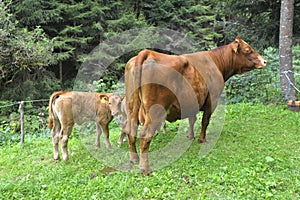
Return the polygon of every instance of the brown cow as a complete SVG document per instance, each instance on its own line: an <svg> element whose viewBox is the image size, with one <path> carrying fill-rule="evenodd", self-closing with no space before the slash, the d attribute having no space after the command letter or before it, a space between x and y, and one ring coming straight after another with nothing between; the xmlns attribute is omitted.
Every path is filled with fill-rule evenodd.
<svg viewBox="0 0 300 200"><path fill-rule="evenodd" d="M126 95L128 107L128 121L126 131L129 133L128 138L130 149L130 162L137 162L139 158L136 149L136 140L138 121L138 113L141 108L145 114L145 122L140 132L140 154L139 167L145 175L151 172L148 161L148 153L150 143L155 132L165 119L171 122L185 118L189 118L189 125L188 138L194 139L194 124L196 120L196 115L199 111L203 111L202 124L201 132L199 138L199 142L206 142L205 136L207 127L212 114L216 108L218 100L224 88L225 81L235 74L240 74L255 69L263 68L268 62L248 44L238 36L232 43L213 50L181 55L169 55L152 51L146 49L128 61L125 71Z"/></svg>
<svg viewBox="0 0 300 200"><path fill-rule="evenodd" d="M50 98L49 105L49 112L48 125L51 130L52 139L54 150L54 159L59 160L60 158L58 150L58 142L60 142L63 157L64 161L69 159L67 145L68 147L68 139L73 127L74 123L81 124L87 121L96 121L96 146L100 148L100 140L101 130L103 131L105 140L106 148L112 148L109 139L109 132L108 125L113 118L107 102L110 94L106 93L93 93L69 91L57 91L52 94Z"/></svg>

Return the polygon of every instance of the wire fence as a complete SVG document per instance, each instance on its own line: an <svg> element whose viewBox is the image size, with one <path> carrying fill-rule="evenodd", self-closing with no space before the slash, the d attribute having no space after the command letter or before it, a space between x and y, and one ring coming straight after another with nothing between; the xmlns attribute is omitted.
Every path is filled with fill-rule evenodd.
<svg viewBox="0 0 300 200"><path fill-rule="evenodd" d="M47 132L47 123L46 117L47 107L49 99L41 99L37 100L33 100L19 101L0 106L1 112L5 109L9 111L7 115L3 116L0 116L0 146L3 141L11 140L14 141L20 141L21 146L24 147L25 132L31 134L26 134L32 136L43 135L43 133ZM33 103L41 103L44 103L34 107ZM24 119L28 118L28 120ZM46 103L43 102L48 102Z"/></svg>
<svg viewBox="0 0 300 200"><path fill-rule="evenodd" d="M24 138L26 130L31 133L34 127L36 132L43 132L49 131L47 127L47 122L46 118L47 114L47 108L49 99L36 99L38 100L33 100L17 101L12 103L8 103L4 105L0 105L0 115L3 109L9 110L9 116L3 117L5 116L0 116L0 146L2 138L6 134L5 130L13 132L13 128L8 128L8 124L13 124L12 126L16 126L15 124L19 125L22 127L17 131L21 131L21 135L22 136L18 135L18 139L21 139L21 145L24 146ZM289 83L289 92L292 88L300 94L300 90L296 83L291 81L291 76L300 77L300 74L290 70L279 73L286 78ZM26 129L26 125L24 118L26 114L27 116L32 118L27 121L31 121L28 125L27 129ZM31 105L35 103L43 103L38 106L39 107ZM7 127L3 129L5 123ZM279 85L279 82L273 84ZM31 123L36 120L35 124ZM14 107L13 109L9 109L10 107ZM299 77L295 80L300 80ZM25 106L30 105L32 106Z"/></svg>
<svg viewBox="0 0 300 200"><path fill-rule="evenodd" d="M17 105L20 105L21 102L27 103L42 102L46 102L47 101L48 103L49 99L41 99L39 100L34 100L20 101L12 103L5 105L0 106L0 109L3 108L9 107Z"/></svg>

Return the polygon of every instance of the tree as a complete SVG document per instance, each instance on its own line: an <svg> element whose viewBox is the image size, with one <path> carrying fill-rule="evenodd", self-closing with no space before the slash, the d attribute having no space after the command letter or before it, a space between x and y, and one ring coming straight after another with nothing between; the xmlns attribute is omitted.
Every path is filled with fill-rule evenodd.
<svg viewBox="0 0 300 200"><path fill-rule="evenodd" d="M148 23L160 27L167 28L184 33L186 33L197 42L197 47L201 47L201 50L206 50L215 47L216 41L220 40L224 36L218 31L223 27L218 23L217 16L213 8L215 6L209 2L211 1L205 0L200 2L195 0L188 0L184 1L180 0L166 0L168 1L157 0L153 1L149 0L144 0L139 7L141 12L143 13Z"/></svg>
<svg viewBox="0 0 300 200"><path fill-rule="evenodd" d="M294 0L282 0L281 3L280 27L279 42L279 52L280 62L281 84L281 88L282 92L285 96L285 98L291 100L296 100L295 89L292 87L294 83L294 76L292 68L292 46L293 26L294 4Z"/></svg>
<svg viewBox="0 0 300 200"><path fill-rule="evenodd" d="M9 9L8 4L0 1L0 34L1 38L0 43L0 90L7 87L10 87L9 98L13 95L14 91L17 87L18 91L15 91L17 97L21 97L25 90L26 84L22 84L26 81L29 81L33 79L37 79L47 73L44 67L51 63L52 57L52 45L50 40L46 36L43 30L38 26L30 30L18 27L18 22L12 16ZM2 91L0 95L4 95ZM34 88L28 89L29 90Z"/></svg>
<svg viewBox="0 0 300 200"><path fill-rule="evenodd" d="M279 0L267 0L245 1L227 0L229 1L223 1L218 4L223 7L218 7L217 11L222 13L226 13L223 19L224 27L223 31L225 36L224 41L226 43L230 42L236 35L240 35L247 41L251 41L251 45L255 47L261 48L272 46L274 47L278 45L278 36L280 13L280 4Z"/></svg>

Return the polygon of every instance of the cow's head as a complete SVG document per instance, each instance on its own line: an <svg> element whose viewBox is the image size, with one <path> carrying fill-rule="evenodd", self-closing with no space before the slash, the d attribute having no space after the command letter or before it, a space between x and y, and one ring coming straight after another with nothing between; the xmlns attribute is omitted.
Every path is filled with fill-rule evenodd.
<svg viewBox="0 0 300 200"><path fill-rule="evenodd" d="M116 94L112 94L109 98L108 100L108 104L110 109L113 116L116 116L120 114L121 112L121 107L122 97L120 95Z"/></svg>
<svg viewBox="0 0 300 200"><path fill-rule="evenodd" d="M264 58L258 53L247 43L238 36L237 36L234 42L231 43L232 49L234 54L236 55L233 62L235 62L236 72L240 74L254 69L260 69L267 65L267 60Z"/></svg>

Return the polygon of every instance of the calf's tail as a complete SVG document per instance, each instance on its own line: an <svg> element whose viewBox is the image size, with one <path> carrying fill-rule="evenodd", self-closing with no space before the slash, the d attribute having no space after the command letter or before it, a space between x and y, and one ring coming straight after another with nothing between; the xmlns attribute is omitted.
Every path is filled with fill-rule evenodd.
<svg viewBox="0 0 300 200"><path fill-rule="evenodd" d="M53 112L53 108L52 106L56 98L57 99L59 96L60 95L64 93L64 91L56 91L58 92L54 92L50 97L49 104L49 109L48 124L49 129L52 129L53 128L54 118L53 120L54 115Z"/></svg>

